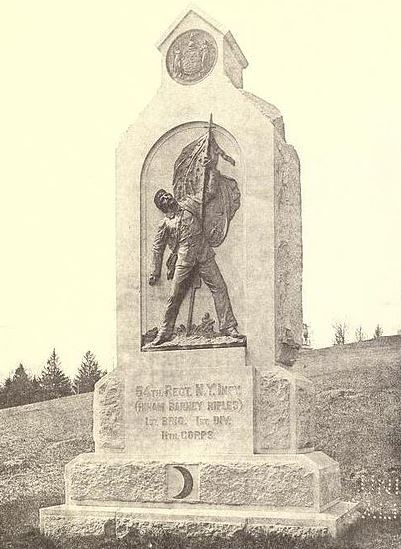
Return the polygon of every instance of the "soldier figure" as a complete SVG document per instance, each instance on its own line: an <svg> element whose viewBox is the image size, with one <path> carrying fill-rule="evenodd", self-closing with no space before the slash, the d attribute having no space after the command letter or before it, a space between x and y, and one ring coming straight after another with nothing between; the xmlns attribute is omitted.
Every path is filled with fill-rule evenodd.
<svg viewBox="0 0 401 549"><path fill-rule="evenodd" d="M215 259L215 253L205 236L202 225L201 204L189 197L179 203L168 191L161 189L155 194L154 200L155 204L165 215L159 226L153 245L153 260L152 271L148 283L153 286L160 277L164 252L167 244L172 252L167 262L167 278L173 280L173 287L167 303L162 324L152 345L159 345L171 339L181 304L192 282L194 276L198 274L209 288L212 294L219 323L219 329L222 334L234 337L241 337L238 332L236 319L233 313L226 285ZM214 193L210 186L205 189L204 200L206 204L212 197Z"/></svg>

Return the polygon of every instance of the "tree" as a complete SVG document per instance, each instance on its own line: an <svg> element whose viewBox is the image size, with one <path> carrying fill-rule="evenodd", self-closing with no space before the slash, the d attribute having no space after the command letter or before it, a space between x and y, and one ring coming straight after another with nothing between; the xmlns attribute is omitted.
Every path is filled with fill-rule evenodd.
<svg viewBox="0 0 401 549"><path fill-rule="evenodd" d="M4 383L1 387L0 392L0 408L4 408L8 407L8 399L7 397L9 389L11 382L11 378L9 375L9 377L5 379Z"/></svg>
<svg viewBox="0 0 401 549"><path fill-rule="evenodd" d="M34 402L40 400L40 392L38 388L38 383L35 377L33 378L27 373L23 365L20 363L13 375L7 378L1 390L0 407L10 407L22 405Z"/></svg>
<svg viewBox="0 0 401 549"><path fill-rule="evenodd" d="M36 402L40 401L45 400L42 388L39 379L35 376L33 376L31 384L31 398L30 402Z"/></svg>
<svg viewBox="0 0 401 549"><path fill-rule="evenodd" d="M31 390L31 380L24 367L21 363L20 363L9 382L7 387L6 398L7 406L16 406L26 404L30 402Z"/></svg>
<svg viewBox="0 0 401 549"><path fill-rule="evenodd" d="M61 368L60 360L54 348L39 378L39 384L42 391L44 400L57 398L65 396L71 395L72 391L70 379L65 375Z"/></svg>
<svg viewBox="0 0 401 549"><path fill-rule="evenodd" d="M93 391L95 383L106 373L102 371L99 367L98 363L94 355L91 351L87 351L84 355L76 376L73 383L74 391L77 393L84 393Z"/></svg>
<svg viewBox="0 0 401 549"><path fill-rule="evenodd" d="M356 342L360 342L366 340L366 335L363 330L362 326L359 326L355 331L355 340Z"/></svg>
<svg viewBox="0 0 401 549"><path fill-rule="evenodd" d="M338 322L333 325L334 333L334 344L337 345L341 345L345 344L346 340L346 335L348 327L347 326L345 322L341 323Z"/></svg>
<svg viewBox="0 0 401 549"><path fill-rule="evenodd" d="M382 336L383 334L383 330L382 328L378 323L375 329L373 337L376 339Z"/></svg>

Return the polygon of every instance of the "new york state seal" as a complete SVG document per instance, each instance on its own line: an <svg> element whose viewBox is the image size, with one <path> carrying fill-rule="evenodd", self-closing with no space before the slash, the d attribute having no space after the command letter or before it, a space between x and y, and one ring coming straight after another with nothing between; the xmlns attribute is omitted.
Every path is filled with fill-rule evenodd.
<svg viewBox="0 0 401 549"><path fill-rule="evenodd" d="M213 69L217 59L217 46L213 37L205 31L198 29L193 29L183 33L176 38L170 46L166 58L166 64L169 75L176 81L181 84L194 84L205 78Z"/></svg>

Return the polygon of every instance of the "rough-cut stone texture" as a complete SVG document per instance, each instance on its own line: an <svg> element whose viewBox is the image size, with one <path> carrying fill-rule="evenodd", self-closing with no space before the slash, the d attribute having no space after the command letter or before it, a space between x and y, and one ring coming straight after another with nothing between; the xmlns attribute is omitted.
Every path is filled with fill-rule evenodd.
<svg viewBox="0 0 401 549"><path fill-rule="evenodd" d="M117 513L116 520L116 534L117 538L123 538L133 530L137 531L139 535L150 535L156 537L165 533L169 532L189 538L195 538L200 537L204 540L219 537L228 538L243 529L244 524L240 523L232 524L228 523L209 522L203 521L173 520L168 517L163 521L151 520L147 521L138 516L130 516L129 514Z"/></svg>
<svg viewBox="0 0 401 549"><path fill-rule="evenodd" d="M324 513L298 511L278 513L274 511L244 509L233 507L220 510L192 505L186 508L134 508L104 507L100 509L95 507L58 506L41 510L41 531L60 540L77 536L82 537L105 534L110 538L123 538L131 532L136 536L146 536L149 543L149 536L157 538L167 532L186 538L201 538L204 543L219 538L229 539L236 535L252 536L259 533L280 532L295 538L314 537L330 533L335 536L358 515L354 504L338 503Z"/></svg>
<svg viewBox="0 0 401 549"><path fill-rule="evenodd" d="M227 45L227 39L224 42L223 54L224 64L224 68L225 74L229 77L233 84L237 88L242 88L243 82L243 65L239 64L234 54L232 49Z"/></svg>
<svg viewBox="0 0 401 549"><path fill-rule="evenodd" d="M280 370L267 370L256 375L255 414L257 449L281 451L284 452L290 449L291 426L290 409L290 385L287 379L280 376Z"/></svg>
<svg viewBox="0 0 401 549"><path fill-rule="evenodd" d="M163 464L151 462L137 462L129 460L113 461L99 458L87 459L85 454L69 464L66 471L67 481L67 498L76 502L91 501L144 502L148 501L159 502L166 501L167 495L166 471Z"/></svg>
<svg viewBox="0 0 401 549"><path fill-rule="evenodd" d="M306 386L297 386L295 395L296 401L296 419L297 439L297 443L300 448L313 448L313 435L314 437L313 428L313 391L312 384L308 381Z"/></svg>
<svg viewBox="0 0 401 549"><path fill-rule="evenodd" d="M114 513L109 510L98 510L87 513L84 512L78 513L63 506L53 508L45 508L40 510L40 525L41 531L50 537L58 539L65 539L77 537L108 536L114 536L116 525Z"/></svg>
<svg viewBox="0 0 401 549"><path fill-rule="evenodd" d="M214 504L259 505L285 507L300 507L304 508L313 507L314 499L313 472L307 470L296 463L280 464L260 464L256 465L236 463L216 465L203 465L200 469L200 498L202 502Z"/></svg>
<svg viewBox="0 0 401 549"><path fill-rule="evenodd" d="M320 472L320 476L319 484L320 488L320 504L322 508L326 508L329 505L339 500L341 495L341 484L339 466L336 466Z"/></svg>
<svg viewBox="0 0 401 549"><path fill-rule="evenodd" d="M140 535L151 535L155 537L162 535L167 532L180 536L185 536L186 539L191 538L200 538L205 546L209 541L212 545L214 539L229 539L242 534L245 538L264 533L280 533L291 536L295 539L299 539L304 537L313 538L325 536L329 533L327 527L307 527L291 526L283 524L277 525L267 524L263 527L259 526L253 526L245 519L234 523L226 522L209 522L205 520L194 521L189 520L153 521L144 521L141 517L117 513L116 518L116 534L117 538L123 538L129 533L134 531Z"/></svg>
<svg viewBox="0 0 401 549"><path fill-rule="evenodd" d="M125 372L117 371L113 371L102 378L95 386L94 403L94 435L96 450L122 451L125 446L125 415L124 408L125 404L124 393L124 389L125 385L123 376Z"/></svg>
<svg viewBox="0 0 401 549"><path fill-rule="evenodd" d="M121 504L137 504L156 503L168 505L173 499L168 490L168 473L173 465L181 465L191 472L194 478L194 488L184 500L173 500L178 504L196 503L222 505L274 506L280 508L290 507L309 508L320 511L330 503L337 501L340 487L338 467L335 461L318 451L304 454L251 456L234 459L228 456L208 460L204 458L197 461L169 461L168 459L149 462L129 457L89 454L83 454L71 462L66 469L67 502L76 505ZM174 495L181 490L181 480Z"/></svg>
<svg viewBox="0 0 401 549"><path fill-rule="evenodd" d="M313 467L316 473L316 489L317 505L316 509L319 511L323 511L335 503L339 501L341 490L341 486L339 466L337 462L322 452L317 451L303 455L304 457Z"/></svg>
<svg viewBox="0 0 401 549"><path fill-rule="evenodd" d="M276 130L275 135L275 235L275 315L276 337L276 360L290 367L295 361L299 349L302 344L302 233L301 210L300 168L298 155L293 147L285 142L282 132Z"/></svg>
<svg viewBox="0 0 401 549"><path fill-rule="evenodd" d="M255 403L254 407L255 427L255 448L257 453L292 453L312 451L313 424L311 418L311 407L313 399L313 387L310 381L299 374L295 374L281 367L277 367L270 370L256 371L255 376L254 396Z"/></svg>

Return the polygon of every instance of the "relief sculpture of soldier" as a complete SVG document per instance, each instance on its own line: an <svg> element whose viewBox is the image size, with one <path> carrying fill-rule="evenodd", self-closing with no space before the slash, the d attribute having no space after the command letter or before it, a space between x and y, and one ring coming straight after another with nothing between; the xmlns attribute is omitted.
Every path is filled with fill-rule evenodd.
<svg viewBox="0 0 401 549"><path fill-rule="evenodd" d="M158 190L154 197L155 206L165 215L159 225L153 244L152 270L149 280L151 287L157 283L161 275L164 253L167 246L171 249L167 262L167 279L172 281L172 288L156 338L152 341L152 346L161 345L172 338L176 321L183 300L192 285L188 317L187 334L191 330L191 325L195 292L201 280L207 285L213 298L219 325L220 334L237 339L245 337L239 334L237 321L233 312L227 287L216 261L214 248L220 245L225 239L231 220L240 206L240 194L237 183L233 178L226 177L216 168L220 157L234 166L235 161L220 148L213 134L211 119L207 133L185 147L175 162L173 184L173 194L163 189Z"/></svg>

